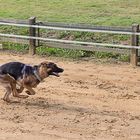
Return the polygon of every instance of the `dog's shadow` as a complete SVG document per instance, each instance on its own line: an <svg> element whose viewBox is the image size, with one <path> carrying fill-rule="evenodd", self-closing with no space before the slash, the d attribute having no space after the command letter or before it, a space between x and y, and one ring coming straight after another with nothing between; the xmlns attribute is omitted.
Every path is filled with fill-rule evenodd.
<svg viewBox="0 0 140 140"><path fill-rule="evenodd" d="M35 97L37 98L32 99L34 98L31 98L27 100L25 100L21 102L14 102L12 103L13 105L24 106L27 108L32 108L36 109L34 108L38 109L49 110L66 111L75 112L81 112L83 113L91 111L90 112L92 111L87 108L77 106L73 106L65 103L54 103L58 101L54 101L56 100L50 102L49 100L39 97Z"/></svg>

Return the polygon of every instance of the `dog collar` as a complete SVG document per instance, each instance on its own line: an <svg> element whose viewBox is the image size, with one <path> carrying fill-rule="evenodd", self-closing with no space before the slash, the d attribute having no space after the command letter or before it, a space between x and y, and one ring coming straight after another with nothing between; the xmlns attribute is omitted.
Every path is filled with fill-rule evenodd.
<svg viewBox="0 0 140 140"><path fill-rule="evenodd" d="M42 80L38 74L38 73L35 69L33 72L37 79L41 82Z"/></svg>

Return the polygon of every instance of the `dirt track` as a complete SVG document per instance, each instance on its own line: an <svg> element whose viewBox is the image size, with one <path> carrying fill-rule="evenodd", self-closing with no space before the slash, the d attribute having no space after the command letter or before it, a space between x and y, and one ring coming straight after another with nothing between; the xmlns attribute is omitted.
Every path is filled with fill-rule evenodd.
<svg viewBox="0 0 140 140"><path fill-rule="evenodd" d="M75 62L58 60L54 58L50 61L56 62L58 65L63 67L65 71L60 78L52 77L47 78L44 83L42 83L35 89L37 94L26 99L19 99L11 97L12 100L21 101L18 103L7 104L2 100L0 100L0 140L140 140L140 68L133 68L125 63L124 65L118 64L99 64L91 62ZM11 61L20 61L29 64L37 64L46 59L45 58L35 57L31 57L23 55L12 55L0 54L0 64ZM4 96L4 89L0 86L1 98Z"/></svg>

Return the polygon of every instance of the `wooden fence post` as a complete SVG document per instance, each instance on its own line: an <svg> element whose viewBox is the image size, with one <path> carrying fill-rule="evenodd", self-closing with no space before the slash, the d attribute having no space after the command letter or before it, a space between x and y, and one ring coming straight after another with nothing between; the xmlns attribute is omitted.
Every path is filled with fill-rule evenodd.
<svg viewBox="0 0 140 140"><path fill-rule="evenodd" d="M34 39L29 39L29 53L30 55L34 55L36 52L36 40ZM36 35L36 28L30 27L29 28L29 36L31 36L35 37ZM35 25L36 21L36 17L33 17L29 18L29 25Z"/></svg>
<svg viewBox="0 0 140 140"><path fill-rule="evenodd" d="M131 51L130 62L133 66L137 66L138 60L138 49L136 49L132 48ZM139 40L139 36L138 35L134 35L134 33L131 37L131 45L134 46L138 46ZM132 32L137 33L135 32L139 32L139 25L137 24L133 24L132 27Z"/></svg>
<svg viewBox="0 0 140 140"><path fill-rule="evenodd" d="M40 28L35 29L37 30L37 37L40 37ZM36 47L39 47L40 45L40 40L38 39L36 43ZM39 23L36 25L41 25Z"/></svg>

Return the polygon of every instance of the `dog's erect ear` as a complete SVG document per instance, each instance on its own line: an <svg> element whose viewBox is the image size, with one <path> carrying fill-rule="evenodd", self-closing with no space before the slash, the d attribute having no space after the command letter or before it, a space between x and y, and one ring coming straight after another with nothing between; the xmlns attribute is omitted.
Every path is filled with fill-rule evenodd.
<svg viewBox="0 0 140 140"><path fill-rule="evenodd" d="M46 60L45 62L41 62L40 66L47 66L48 62Z"/></svg>

